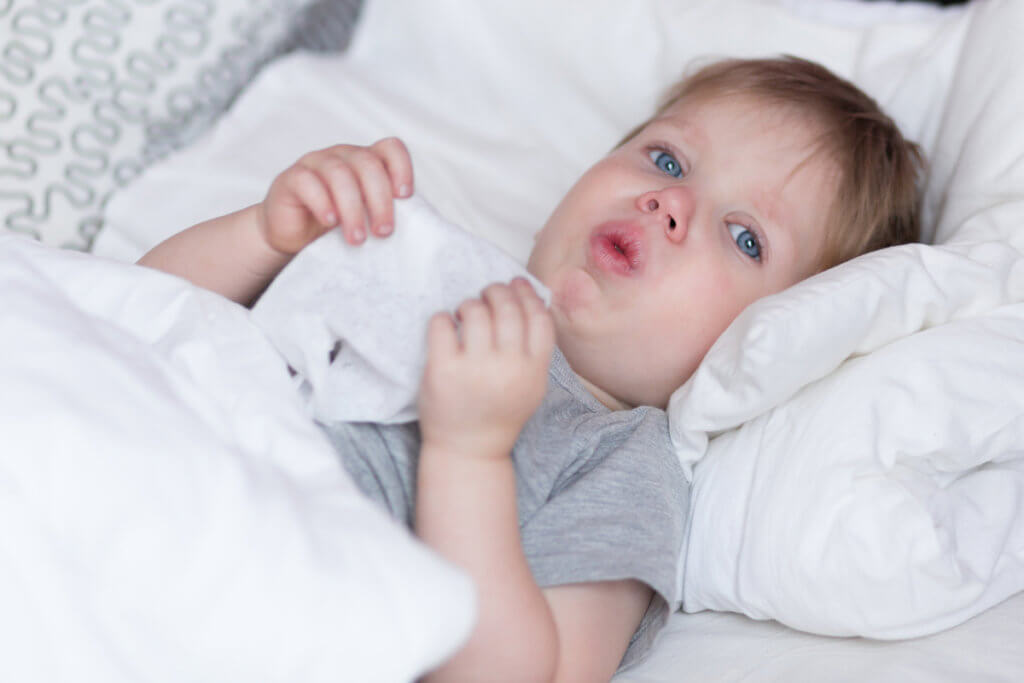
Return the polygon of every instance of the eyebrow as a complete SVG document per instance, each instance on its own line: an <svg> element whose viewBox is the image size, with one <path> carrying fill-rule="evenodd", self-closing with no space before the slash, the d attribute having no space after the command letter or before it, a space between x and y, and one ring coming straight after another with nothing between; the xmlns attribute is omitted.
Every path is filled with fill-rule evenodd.
<svg viewBox="0 0 1024 683"><path fill-rule="evenodd" d="M765 197L765 191L761 190L758 194L762 196L754 198L753 204L756 211L768 221L777 226L781 223L779 216L778 210L781 199L777 197L775 198Z"/></svg>
<svg viewBox="0 0 1024 683"><path fill-rule="evenodd" d="M666 116L652 120L651 124L668 127L674 129L686 142L691 144L695 139L705 143L707 142L707 136L700 131L695 125L687 123L680 123Z"/></svg>

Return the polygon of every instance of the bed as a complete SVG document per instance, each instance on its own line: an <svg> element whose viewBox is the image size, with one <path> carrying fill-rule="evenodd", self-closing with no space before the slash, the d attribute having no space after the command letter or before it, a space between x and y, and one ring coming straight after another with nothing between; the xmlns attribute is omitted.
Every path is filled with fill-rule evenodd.
<svg viewBox="0 0 1024 683"><path fill-rule="evenodd" d="M1024 6L1014 0L977 0L965 6L835 0L592 0L584 13L569 0L509 3L295 0L178 2L0 6L0 25L12 29L3 54L0 273L0 425L5 445L0 462L0 636L10 646L0 668L4 680L411 680L456 649L473 622L473 591L468 579L362 500L311 423L272 347L241 309L168 276L128 265L150 246L183 227L261 199L271 178L309 148L398 134L410 144L420 193L444 215L524 260L534 231L575 177L652 109L660 91L690 65L717 55L796 54L822 62L870 92L926 152L924 243L868 255L752 306L730 327L668 406L674 441L694 484L688 534L679 562L680 606L645 661L615 676L616 683L679 681L1017 681L1024 673L1024 361L1024 139L1017 120L1024 107Z"/></svg>

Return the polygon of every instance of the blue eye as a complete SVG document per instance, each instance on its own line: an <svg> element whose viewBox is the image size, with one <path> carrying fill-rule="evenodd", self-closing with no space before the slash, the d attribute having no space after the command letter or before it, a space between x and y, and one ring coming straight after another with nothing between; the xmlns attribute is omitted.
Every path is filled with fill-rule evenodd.
<svg viewBox="0 0 1024 683"><path fill-rule="evenodd" d="M737 245L744 254L755 260L760 260L761 256L761 247L757 238L747 227L741 224L733 223L726 223L729 231Z"/></svg>
<svg viewBox="0 0 1024 683"><path fill-rule="evenodd" d="M654 164L663 172L677 178L682 177L683 173L680 163L670 154L661 150L656 149L649 151L649 156Z"/></svg>

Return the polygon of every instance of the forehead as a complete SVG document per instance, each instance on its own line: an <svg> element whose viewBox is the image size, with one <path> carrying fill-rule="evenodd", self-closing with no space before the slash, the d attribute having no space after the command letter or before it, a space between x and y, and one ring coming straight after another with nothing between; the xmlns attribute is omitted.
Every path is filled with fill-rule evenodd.
<svg viewBox="0 0 1024 683"><path fill-rule="evenodd" d="M694 183L710 179L729 201L740 203L763 224L775 256L798 267L802 277L811 274L817 267L804 262L809 252L816 260L824 246L825 232L837 187L838 167L820 146L822 127L807 113L754 96L730 95L677 102L651 121L644 129L651 135L678 143L695 170Z"/></svg>
<svg viewBox="0 0 1024 683"><path fill-rule="evenodd" d="M808 113L799 111L792 107L753 96L735 94L682 100L672 105L651 121L646 127L677 134L687 143L699 147L702 152L779 158L783 155L787 161L810 161L818 147L817 143L823 131L821 125Z"/></svg>

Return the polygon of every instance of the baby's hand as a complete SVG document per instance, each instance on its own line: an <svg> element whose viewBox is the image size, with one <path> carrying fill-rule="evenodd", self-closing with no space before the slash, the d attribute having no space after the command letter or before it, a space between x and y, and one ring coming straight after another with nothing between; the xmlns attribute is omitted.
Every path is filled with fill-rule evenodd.
<svg viewBox="0 0 1024 683"><path fill-rule="evenodd" d="M390 234L393 228L393 198L412 195L412 165L407 149L400 139L392 137L381 140L368 147L339 145L306 154L274 180L261 207L261 233L269 246L282 254L293 255L331 228L339 225L347 241L355 246L364 240L368 230L381 237Z"/></svg>
<svg viewBox="0 0 1024 683"><path fill-rule="evenodd" d="M459 328L449 313L438 313L431 319L428 334L428 358L420 390L419 415L423 445L439 452L467 457L503 457L508 455L523 426L540 404L546 391L547 373L554 342L554 330L551 318L542 301L525 279L518 278L509 285L495 284L487 287L480 298L467 300L458 308Z"/></svg>

